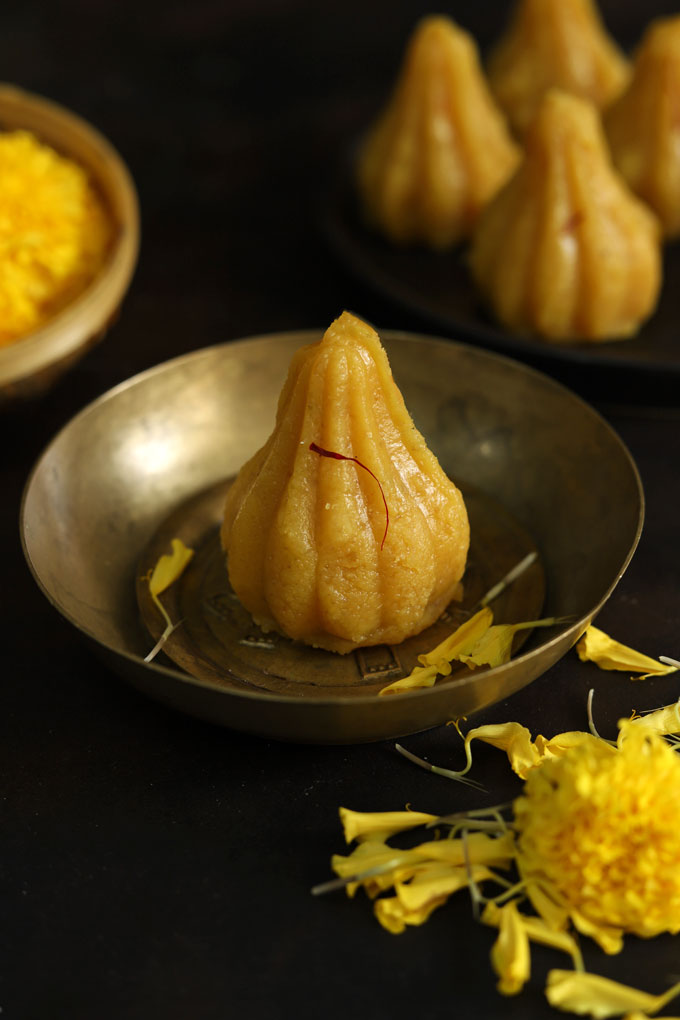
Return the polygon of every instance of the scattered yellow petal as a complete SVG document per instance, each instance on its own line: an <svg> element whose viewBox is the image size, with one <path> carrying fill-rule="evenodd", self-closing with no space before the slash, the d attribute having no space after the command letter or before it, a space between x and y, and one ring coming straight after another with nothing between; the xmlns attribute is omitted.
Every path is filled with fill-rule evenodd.
<svg viewBox="0 0 680 1020"><path fill-rule="evenodd" d="M441 839L428 841L414 848L423 858L445 862L453 866L464 865L467 860L470 864L503 867L508 867L515 854L514 834L508 830L499 836L491 836L483 832L471 832L466 835L465 846L462 839Z"/></svg>
<svg viewBox="0 0 680 1020"><path fill-rule="evenodd" d="M502 724L489 724L472 729L465 735L464 742L466 757L466 767L455 775L462 777L469 771L472 763L470 744L475 738L506 752L513 771L522 779L526 779L529 772L547 759L561 756L574 746L591 741L604 742L591 734L579 731L569 731L548 739L539 734L534 742L528 729L516 721Z"/></svg>
<svg viewBox="0 0 680 1020"><path fill-rule="evenodd" d="M161 555L148 579L150 594L166 625L162 634L155 646L145 657L145 661L149 662L155 657L178 624L172 622L165 608L159 599L159 595L178 579L193 556L194 551L186 546L181 539L173 538L171 542L172 553Z"/></svg>
<svg viewBox="0 0 680 1020"><path fill-rule="evenodd" d="M468 771L472 763L470 748L471 741L475 739L480 740L506 752L512 768L521 778L525 778L529 770L540 763L541 756L536 746L532 740L530 731L521 724L513 722L502 724L490 724L474 728L468 732L465 738L465 747L467 763L463 773Z"/></svg>
<svg viewBox="0 0 680 1020"><path fill-rule="evenodd" d="M339 811L346 841L350 843L356 839L361 840L369 837L374 838L379 837L385 839L392 835L436 820L437 816L420 812L410 811L376 812L357 812L340 806Z"/></svg>
<svg viewBox="0 0 680 1020"><path fill-rule="evenodd" d="M502 624L491 626L473 647L469 654L460 654L459 659L471 667L487 665L493 668L506 663L511 659L513 641L518 631L540 627L554 626L558 621L555 617L529 621L512 624Z"/></svg>
<svg viewBox="0 0 680 1020"><path fill-rule="evenodd" d="M422 859L409 850L400 850L389 846L382 840L369 838L357 845L350 855L333 855L331 859L331 868L343 880L357 878L346 886L348 895L352 898L359 886L363 886L367 894L372 898L394 885L395 881L404 880L412 875L418 866L424 865Z"/></svg>
<svg viewBox="0 0 680 1020"><path fill-rule="evenodd" d="M455 661L463 662L471 669L485 665L494 667L510 661L515 634L520 630L553 625L561 621L556 618L551 618L492 626L493 615L488 606L484 606L431 651L418 656L418 664L408 676L398 679L380 690L381 695L397 693L402 691L433 686L439 675L448 676L451 672L451 663Z"/></svg>
<svg viewBox="0 0 680 1020"><path fill-rule="evenodd" d="M570 955L578 969L582 969L582 957L575 938L566 931L556 929L547 923L540 917L528 915L518 912L518 920L524 929L529 940L545 945ZM505 907L500 907L493 901L489 901L480 919L485 923L499 928Z"/></svg>
<svg viewBox="0 0 680 1020"><path fill-rule="evenodd" d="M493 618L492 612L488 607L484 607L462 624L450 635L430 652L418 656L419 665L407 677L401 678L381 689L380 695L391 694L410 689L431 687L435 682L438 675L449 675L451 671L451 662L470 652L478 640L491 625Z"/></svg>
<svg viewBox="0 0 680 1020"><path fill-rule="evenodd" d="M623 1020L650 1020L649 1015L638 1011L633 1011L635 1012L628 1013L624 1016ZM659 1018L659 1020L680 1020L680 1017L672 1017L664 1016L663 1018Z"/></svg>
<svg viewBox="0 0 680 1020"><path fill-rule="evenodd" d="M181 539L173 538L171 542L172 552L161 556L153 569L149 582L149 589L153 597L159 595L178 579L193 556L193 550L185 546Z"/></svg>
<svg viewBox="0 0 680 1020"><path fill-rule="evenodd" d="M385 695L397 693L408 690L429 688L433 686L440 672L436 666L428 666L426 667L416 666L408 676L399 679L386 686L379 691L379 695Z"/></svg>
<svg viewBox="0 0 680 1020"><path fill-rule="evenodd" d="M680 983L673 986L663 995L655 996L597 975L571 971L553 970L548 973L546 993L549 1003L554 1007L581 1015L588 1015L598 1020L621 1015L634 1011L650 1014L656 1013L680 992Z"/></svg>
<svg viewBox="0 0 680 1020"><path fill-rule="evenodd" d="M519 993L530 976L530 956L529 939L515 900L512 900L498 909L494 923L499 927L499 935L491 951L491 962L499 979L497 987L502 994L511 995Z"/></svg>
<svg viewBox="0 0 680 1020"><path fill-rule="evenodd" d="M601 669L644 673L643 679L648 676L668 674L677 671L677 667L664 664L616 641L604 632L590 625L575 647L581 660L595 662Z"/></svg>
<svg viewBox="0 0 680 1020"><path fill-rule="evenodd" d="M534 909L547 926L554 931L562 931L567 928L569 921L569 912L563 904L557 904L543 887L535 882L528 881L525 886L525 891Z"/></svg>
<svg viewBox="0 0 680 1020"><path fill-rule="evenodd" d="M661 735L677 734L680 733L680 699L679 701L654 711L639 716L635 716L631 721L636 724L643 725Z"/></svg>
<svg viewBox="0 0 680 1020"><path fill-rule="evenodd" d="M469 881L478 882L493 878L492 872L483 867L472 867L469 872L465 867L453 868L438 864L429 865L418 871L410 881L395 883L396 896L390 897L383 897L375 901L374 910L376 918L387 930L394 934L401 934L407 926L417 926L426 922L433 911L446 902L451 894L468 887Z"/></svg>
<svg viewBox="0 0 680 1020"><path fill-rule="evenodd" d="M616 955L623 949L624 928L613 926L601 920L593 921L576 908L572 907L569 912L571 922L579 933L593 939L607 955Z"/></svg>
<svg viewBox="0 0 680 1020"><path fill-rule="evenodd" d="M484 607L462 624L450 635L431 651L420 655L417 660L423 665L433 665L439 667L442 662L447 663L454 659L459 658L461 654L472 648L491 625L493 620L493 613L488 607Z"/></svg>
<svg viewBox="0 0 680 1020"><path fill-rule="evenodd" d="M552 758L561 757L576 747L585 744L597 744L597 752L610 753L615 751L614 747L599 737L585 731L566 731L548 740L539 734L536 739L536 745L542 761ZM609 749L603 752L603 747Z"/></svg>
<svg viewBox="0 0 680 1020"><path fill-rule="evenodd" d="M419 911L434 903L442 902L455 892L468 887L469 881L480 882L494 878L492 871L482 865L473 865L469 871L464 865L453 867L435 861L417 872L411 881L400 881L395 884L397 895L407 911Z"/></svg>

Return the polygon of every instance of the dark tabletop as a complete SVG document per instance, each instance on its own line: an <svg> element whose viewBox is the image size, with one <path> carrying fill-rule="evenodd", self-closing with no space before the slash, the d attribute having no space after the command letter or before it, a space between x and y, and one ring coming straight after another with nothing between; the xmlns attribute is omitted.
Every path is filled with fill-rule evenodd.
<svg viewBox="0 0 680 1020"><path fill-rule="evenodd" d="M409 31L427 7L414 0L326 3L297 0L203 0L143 4L122 0L25 2L2 7L0 41L2 77L69 106L99 127L124 155L138 187L142 217L142 255L121 315L107 337L41 402L7 411L0 418L0 634L0 1010L3 1020L114 1020L310 1017L549 1017L542 990L548 968L566 963L548 950L535 950L532 982L517 999L499 997L487 957L494 933L473 921L468 896L459 895L422 927L394 937L379 927L365 898L311 897L311 886L329 877L329 856L344 849L337 806L378 811L412 806L436 813L476 806L480 795L423 772L397 755L392 743L342 747L296 746L253 737L185 717L139 695L105 667L38 591L21 556L18 522L20 496L32 464L57 430L92 399L138 371L182 353L248 335L326 325L347 306L381 327L423 330L423 322L362 284L331 251L319 226L326 185L348 146L384 96ZM553 363L550 371L585 394L619 432L638 464L648 503L644 532L632 564L598 619L604 630L651 654L680 655L680 395L635 402L633 393ZM672 702L679 693L675 675L632 685L627 675L603 673L570 653L547 674L511 699L479 714L475 722L518 720L544 735L586 726L585 697L595 687L599 728L611 735L619 715ZM677 940L666 936L647 942L629 938L622 956L607 958L591 944L584 946L588 967L660 993L680 971ZM449 9L484 45L493 37L509 4L489 1ZM495 750L480 748L474 772L500 802L521 788ZM412 750L453 768L461 759L450 728L443 727L404 741ZM625 43L634 42L650 15L673 11L671 3L612 2Z"/></svg>

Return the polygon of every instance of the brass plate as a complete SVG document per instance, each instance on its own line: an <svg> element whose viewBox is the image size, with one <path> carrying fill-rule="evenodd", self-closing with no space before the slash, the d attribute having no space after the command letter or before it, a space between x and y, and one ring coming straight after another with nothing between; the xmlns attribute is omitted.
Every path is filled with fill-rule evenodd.
<svg viewBox="0 0 680 1020"><path fill-rule="evenodd" d="M74 417L41 455L26 486L21 513L21 534L26 560L45 596L88 640L107 665L142 691L178 709L222 725L268 737L320 743L346 743L384 739L430 728L506 697L549 669L574 643L617 584L637 545L643 520L643 493L632 457L610 427L592 408L554 381L518 363L466 345L394 331L381 332L395 378L415 422L449 475L500 504L526 531L539 550L547 587L542 615L568 616L573 622L545 631L537 628L511 662L491 670L462 674L455 682L393 696L345 697L329 690L314 697L268 692L200 679L162 660L145 663L151 636L141 620L135 592L140 562L154 535L185 502L230 478L266 439L273 425L277 399L294 350L321 337L322 329L235 341L194 352L149 370L110 391Z"/></svg>
<svg viewBox="0 0 680 1020"><path fill-rule="evenodd" d="M411 672L420 653L434 647L471 614L484 594L530 552L538 552L526 531L495 501L478 490L463 491L471 525L471 546L460 603L453 602L437 622L419 635L394 646L377 646L342 655L312 648L258 628L232 592L219 539L219 525L230 481L216 485L185 502L164 522L141 557L136 586L142 617L155 643L165 627L144 579L162 554L169 550L172 537L179 537L196 553L182 575L161 597L172 621L182 621L163 646L163 653L193 676L226 687L301 697L337 696L359 698L377 694L388 683ZM538 560L494 601L493 608L497 622L516 622L539 618L545 595L544 571ZM453 683L469 669L462 665L440 683ZM515 653L529 636L527 631L518 632Z"/></svg>

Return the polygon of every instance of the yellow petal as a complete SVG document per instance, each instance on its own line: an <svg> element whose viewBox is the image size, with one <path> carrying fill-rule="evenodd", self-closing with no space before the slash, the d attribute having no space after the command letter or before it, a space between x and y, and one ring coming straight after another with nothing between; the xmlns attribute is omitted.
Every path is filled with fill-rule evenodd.
<svg viewBox="0 0 680 1020"><path fill-rule="evenodd" d="M512 645L516 630L515 626L506 624L491 626L484 635L467 655L461 655L461 660L470 666L479 666L484 665L497 666L510 660Z"/></svg>
<svg viewBox="0 0 680 1020"><path fill-rule="evenodd" d="M353 896L361 884L369 896L374 897L380 892L392 886L398 880L408 878L423 861L409 850L396 849L379 840L369 838L357 845L350 855L333 855L331 859L332 870L343 880L358 876L356 880L346 886L349 897Z"/></svg>
<svg viewBox="0 0 680 1020"><path fill-rule="evenodd" d="M588 732L582 731L566 731L548 739L539 734L536 739L536 746L542 759L560 757L575 747L585 743L597 743L599 750L610 747L613 753L616 749L601 739Z"/></svg>
<svg viewBox="0 0 680 1020"><path fill-rule="evenodd" d="M162 555L158 560L149 579L149 588L152 595L157 596L168 588L182 573L193 556L194 551L186 546L180 538L173 538L171 543L172 553Z"/></svg>
<svg viewBox="0 0 680 1020"><path fill-rule="evenodd" d="M465 771L469 769L471 762L470 744L473 739L480 740L506 752L512 768L521 778L525 778L528 771L540 762L540 755L531 738L530 730L515 721L503 724L491 724L478 727L468 731L465 740L467 763Z"/></svg>
<svg viewBox="0 0 680 1020"><path fill-rule="evenodd" d="M395 681L380 690L381 695L391 694L406 690L431 687L435 682L438 675L449 675L451 671L451 661L460 659L461 655L468 653L491 624L493 617L492 611L488 607L484 607L462 624L450 635L430 652L422 654L417 658L419 663L408 676Z"/></svg>
<svg viewBox="0 0 680 1020"><path fill-rule="evenodd" d="M624 1016L623 1020L650 1020L649 1015L639 1011L633 1011L635 1012L628 1013ZM680 1018L676 1017L672 1017L664 1016L663 1018L659 1018L659 1020L680 1020Z"/></svg>
<svg viewBox="0 0 680 1020"><path fill-rule="evenodd" d="M433 840L419 845L413 848L414 852L423 858L447 863L452 866L465 865L466 861L473 865L485 865L491 867L508 867L515 855L515 843L514 834L509 830L496 837L491 836L483 832L468 833L464 842L460 838Z"/></svg>
<svg viewBox="0 0 680 1020"><path fill-rule="evenodd" d="M418 871L411 881L395 883L395 889L398 897L406 910L416 912L428 907L432 903L438 904L455 892L468 887L470 880L476 883L494 879L493 873L483 866L472 866L469 872L465 866L453 867L435 862Z"/></svg>
<svg viewBox="0 0 680 1020"><path fill-rule="evenodd" d="M576 646L581 661L593 661L602 669L645 673L646 676L667 674L676 671L677 667L664 664L616 641L594 626L590 625Z"/></svg>
<svg viewBox="0 0 680 1020"><path fill-rule="evenodd" d="M446 900L444 896L440 902L433 903L418 911L409 911L401 902L398 897L383 897L375 901L374 910L375 916L382 926L394 934L401 934L405 929L406 925L421 925L429 918L434 909Z"/></svg>
<svg viewBox="0 0 680 1020"><path fill-rule="evenodd" d="M551 970L548 975L546 993L549 1003L554 1007L581 1015L588 1015L598 1020L614 1016L619 1016L634 1011L651 1014L655 1013L680 992L680 983L676 984L663 995L655 996L597 975L571 971Z"/></svg>
<svg viewBox="0 0 680 1020"><path fill-rule="evenodd" d="M169 587L181 574L191 559L194 553L179 538L173 538L171 543L172 553L162 555L158 560L148 579L150 593L153 601L166 624L164 631L154 647L145 657L144 661L151 662L180 623L173 624L167 611L159 599L159 595Z"/></svg>
<svg viewBox="0 0 680 1020"><path fill-rule="evenodd" d="M635 1011L630 1013L626 1013L623 1020L651 1020L648 1014L639 1011ZM659 1018L659 1020L680 1020L680 1018L676 1017L672 1017L664 1016L663 1018Z"/></svg>
<svg viewBox="0 0 680 1020"><path fill-rule="evenodd" d="M478 882L494 878L493 874L483 867L472 867L469 872L466 868L452 868L436 864L418 871L410 881L395 884L396 893L395 897L382 897L375 902L374 911L377 919L387 930L394 934L403 932L406 926L418 926L426 922L434 910L445 903L451 894L468 887L469 881Z"/></svg>
<svg viewBox="0 0 680 1020"><path fill-rule="evenodd" d="M424 667L416 666L411 673L407 676L394 681L380 690L379 694L384 695L397 693L401 691L423 688L428 688L433 686L440 672L436 666L430 666Z"/></svg>
<svg viewBox="0 0 680 1020"><path fill-rule="evenodd" d="M493 668L510 661L513 641L517 631L542 627L551 626L558 622L555 617L538 620L527 621L511 624L500 624L489 627L485 634L480 638L468 654L460 654L459 659L470 666L477 666L488 665Z"/></svg>
<svg viewBox="0 0 680 1020"><path fill-rule="evenodd" d="M542 920L554 931L560 931L566 929L569 921L569 913L567 909L558 904L549 896L545 892L542 887L535 882L529 881L526 885L526 893L532 905Z"/></svg>
<svg viewBox="0 0 680 1020"><path fill-rule="evenodd" d="M572 907L569 912L571 920L574 926L580 933L589 937L599 944L605 953L612 955L619 953L623 947L623 931L619 928L594 922Z"/></svg>
<svg viewBox="0 0 680 1020"><path fill-rule="evenodd" d="M399 832L436 820L437 816L419 812L411 811L376 812L357 812L340 806L339 812L344 831L346 842L350 843L356 839L374 838L378 836L385 839Z"/></svg>
<svg viewBox="0 0 680 1020"><path fill-rule="evenodd" d="M545 945L568 954L573 960L576 967L582 970L582 957L576 939L566 931L556 929L547 923L540 917L526 915L518 911L517 915L518 921L522 926L529 940ZM491 901L486 906L481 918L484 923L499 927L501 922L503 908Z"/></svg>
<svg viewBox="0 0 680 1020"><path fill-rule="evenodd" d="M437 666L444 660L449 662L454 659L459 658L461 653L467 653L477 642L491 625L493 618L493 613L488 607L484 607L468 620L462 624L450 635L430 652L419 656L418 661L423 665L432 665Z"/></svg>
<svg viewBox="0 0 680 1020"><path fill-rule="evenodd" d="M497 919L499 935L491 951L491 962L499 978L497 988L502 994L511 995L519 993L530 976L530 955L529 940L515 901L511 901L498 909Z"/></svg>
<svg viewBox="0 0 680 1020"><path fill-rule="evenodd" d="M644 725L660 735L676 734L680 732L680 700L670 705L634 718L628 722L638 725ZM625 727L620 730L620 738L625 735Z"/></svg>

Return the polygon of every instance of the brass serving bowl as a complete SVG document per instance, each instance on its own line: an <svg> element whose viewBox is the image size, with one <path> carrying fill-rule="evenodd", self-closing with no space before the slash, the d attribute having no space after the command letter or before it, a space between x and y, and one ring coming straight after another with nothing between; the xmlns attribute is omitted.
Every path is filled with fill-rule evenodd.
<svg viewBox="0 0 680 1020"><path fill-rule="evenodd" d="M117 229L113 247L102 270L87 288L73 301L42 327L0 350L0 404L41 395L95 343L103 337L110 323L115 317L131 279L136 264L139 244L139 213L135 187L123 161L108 141L84 120L59 105L10 85L0 85L0 131L24 129L86 169L103 197Z"/></svg>
<svg viewBox="0 0 680 1020"><path fill-rule="evenodd" d="M224 674L193 676L161 657L144 662L154 639L143 624L135 589L157 536L187 523L204 537L216 529L221 502L210 496L263 442L271 430L277 398L293 351L322 334L305 331L237 341L183 356L133 378L84 409L55 438L36 464L24 494L21 522L24 551L37 583L56 608L87 636L112 669L150 695L204 719L247 732L305 742L346 743L387 738L429 728L497 701L526 685L554 664L575 642L617 584L636 547L643 521L643 493L635 465L619 438L594 410L554 381L512 360L453 342L385 330L383 338L395 376L416 423L445 468L458 481L495 500L539 549L546 591L543 614L570 618L551 630L537 629L510 663L491 669L459 672L430 689L382 697L364 680L373 667L357 657L356 684L334 689L332 679L353 657L309 652L317 680L286 673L286 653L273 649L260 672L281 682L274 691L238 674L248 650L227 647Z"/></svg>

